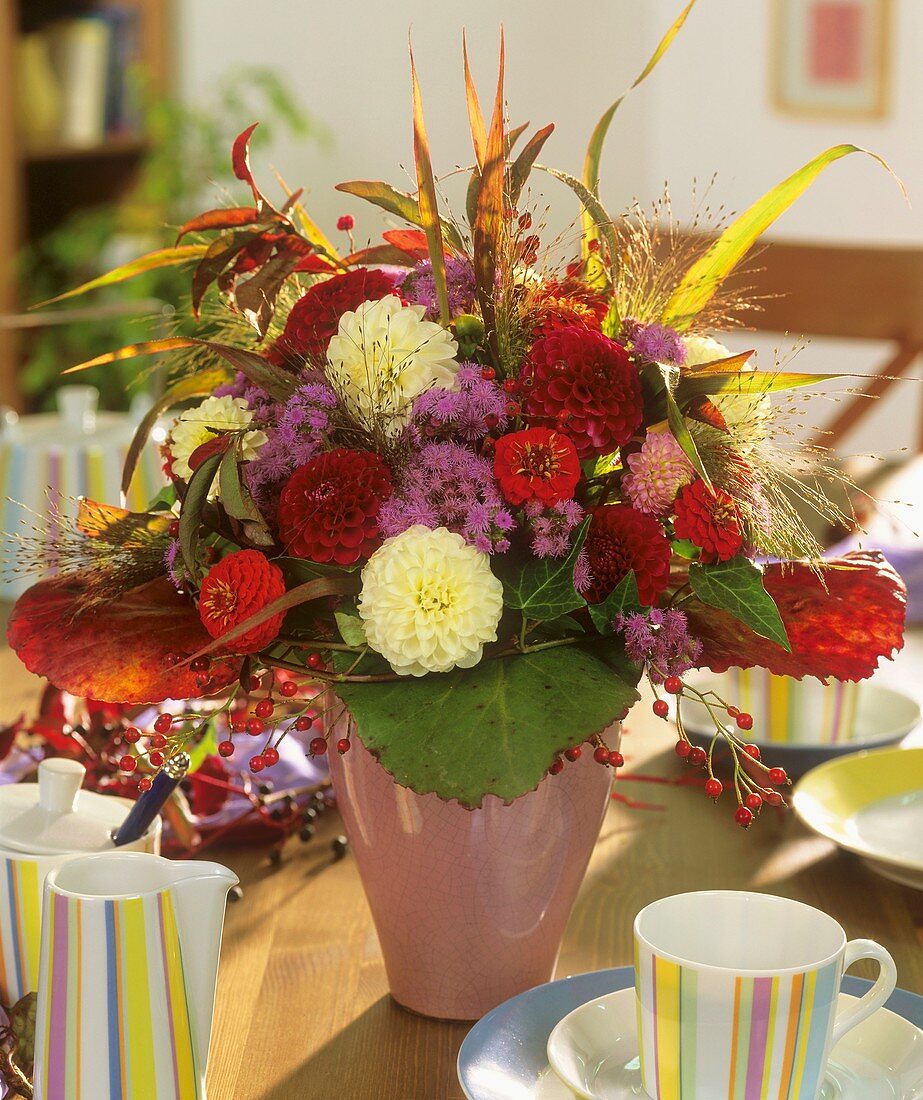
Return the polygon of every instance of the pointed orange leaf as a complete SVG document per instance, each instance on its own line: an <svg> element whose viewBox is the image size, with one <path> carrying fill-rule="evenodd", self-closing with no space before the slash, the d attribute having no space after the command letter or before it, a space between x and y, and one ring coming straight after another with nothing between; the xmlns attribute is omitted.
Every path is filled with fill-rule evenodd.
<svg viewBox="0 0 923 1100"><path fill-rule="evenodd" d="M442 239L441 221L438 212L438 201L423 113L422 98L411 46L410 53L412 88L414 143L414 156L417 174L420 223L426 234L440 314L442 324L448 324L451 315L449 306Z"/></svg>
<svg viewBox="0 0 923 1100"><path fill-rule="evenodd" d="M466 35L463 29L463 50L465 85L469 120L474 150L478 168L483 171L487 148L487 132L476 88L471 73L467 48Z"/></svg>

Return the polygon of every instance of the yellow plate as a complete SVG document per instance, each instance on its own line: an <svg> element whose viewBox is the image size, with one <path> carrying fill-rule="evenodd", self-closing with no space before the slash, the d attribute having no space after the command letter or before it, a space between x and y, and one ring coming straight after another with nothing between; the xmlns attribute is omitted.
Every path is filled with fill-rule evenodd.
<svg viewBox="0 0 923 1100"><path fill-rule="evenodd" d="M792 801L796 813L811 830L867 860L872 869L887 877L923 890L923 748L889 748L858 753L832 760L808 772L796 787Z"/></svg>

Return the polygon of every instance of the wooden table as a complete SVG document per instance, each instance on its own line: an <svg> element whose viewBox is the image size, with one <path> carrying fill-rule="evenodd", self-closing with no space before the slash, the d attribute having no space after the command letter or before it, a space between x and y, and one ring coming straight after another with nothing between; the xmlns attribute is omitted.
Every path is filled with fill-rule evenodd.
<svg viewBox="0 0 923 1100"><path fill-rule="evenodd" d="M455 1074L455 1055L470 1025L435 1022L410 1015L390 1002L378 943L353 859L334 860L329 842L342 828L334 811L321 818L316 838L306 845L292 841L278 867L256 850L224 850L213 854L240 874L245 896L228 908L208 1083L210 1100L462 1100ZM730 799L713 806L700 789L624 780L616 786L623 795L660 804L660 810L631 809L616 802L611 806L566 934L558 970L560 975L631 963L631 919L642 905L667 894L703 888L752 888L800 899L828 911L843 924L849 936L868 936L882 942L895 955L901 986L923 994L923 895L873 875L860 861L807 832L791 814L769 813L746 834L733 824ZM640 703L624 737L625 773L678 777L684 771L672 752L672 731ZM0 669L5 688L2 710L6 715L33 696L37 683L20 671L11 653L1 652ZM920 644L902 660L903 669L919 668Z"/></svg>

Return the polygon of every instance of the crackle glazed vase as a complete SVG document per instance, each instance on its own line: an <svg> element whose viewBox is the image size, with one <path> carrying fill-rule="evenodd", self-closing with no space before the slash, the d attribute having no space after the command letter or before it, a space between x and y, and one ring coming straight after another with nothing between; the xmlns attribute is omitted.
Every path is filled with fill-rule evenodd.
<svg viewBox="0 0 923 1100"><path fill-rule="evenodd" d="M611 792L612 770L596 763L589 752L509 805L490 795L476 811L398 785L351 731L352 748L346 755L331 754L330 767L338 804L360 873L381 944L392 997L403 1007L425 1016L455 1020L475 1020L507 999L552 977L565 927L601 826ZM609 730L607 740L615 748L619 730Z"/></svg>

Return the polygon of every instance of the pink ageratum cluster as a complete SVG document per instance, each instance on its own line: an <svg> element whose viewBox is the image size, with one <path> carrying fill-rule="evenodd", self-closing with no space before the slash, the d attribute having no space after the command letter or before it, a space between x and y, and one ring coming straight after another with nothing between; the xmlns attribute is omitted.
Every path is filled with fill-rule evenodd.
<svg viewBox="0 0 923 1100"><path fill-rule="evenodd" d="M668 514L680 489L693 480L695 470L671 433L665 432L648 432L639 451L628 456L627 462L629 470L622 479L622 488L635 510L659 517Z"/></svg>
<svg viewBox="0 0 923 1100"><path fill-rule="evenodd" d="M431 439L451 436L471 442L479 441L493 428L505 429L508 421L507 406L509 398L495 382L483 377L483 368L471 363L461 365L456 375L456 388L452 390L434 387L424 392L415 400L410 417L409 431L414 442L419 443Z"/></svg>
<svg viewBox="0 0 923 1100"><path fill-rule="evenodd" d="M666 678L672 676L680 677L695 665L702 651L702 641L689 636L687 616L682 612L674 609L651 608L647 611L617 615L614 626L624 635L626 655L635 663L647 667L652 682L660 683Z"/></svg>
<svg viewBox="0 0 923 1100"><path fill-rule="evenodd" d="M502 553L510 548L508 533L515 527L515 522L502 497L489 462L464 445L446 442L434 442L424 446L405 469L397 492L382 504L378 517L378 526L385 538L397 535L416 525L432 528L444 527L459 534L471 545L484 553Z"/></svg>

